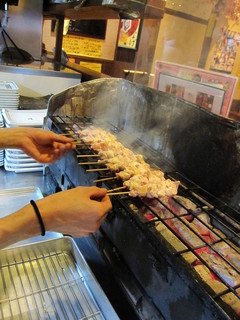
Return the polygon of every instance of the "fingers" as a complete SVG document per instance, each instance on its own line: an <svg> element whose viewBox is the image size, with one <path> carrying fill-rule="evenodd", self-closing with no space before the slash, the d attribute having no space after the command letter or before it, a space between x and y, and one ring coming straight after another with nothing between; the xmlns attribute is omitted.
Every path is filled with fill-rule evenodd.
<svg viewBox="0 0 240 320"><path fill-rule="evenodd" d="M59 134L57 134L51 131L48 132L52 135L51 136L52 141L54 141L60 143L66 144L67 143L72 143L73 141L73 139Z"/></svg>
<svg viewBox="0 0 240 320"><path fill-rule="evenodd" d="M106 213L110 211L112 208L112 204L108 195L107 195L103 198L102 199L101 203L103 207L103 208Z"/></svg>
<svg viewBox="0 0 240 320"><path fill-rule="evenodd" d="M66 156L69 152L75 148L75 145L71 143L61 144L63 143L53 142L52 149L50 146L46 152L49 157L50 162L54 162Z"/></svg>
<svg viewBox="0 0 240 320"><path fill-rule="evenodd" d="M90 187L89 189L89 193L90 199L95 200L100 200L106 195L107 191L105 188L94 187Z"/></svg>
<svg viewBox="0 0 240 320"><path fill-rule="evenodd" d="M109 196L107 194L107 189L103 188L93 187L89 187L88 190L90 199L99 202L104 211L108 211L111 210L112 206Z"/></svg>
<svg viewBox="0 0 240 320"><path fill-rule="evenodd" d="M98 201L101 205L102 210L107 213L108 211L112 209L112 204L108 195L107 194L107 190L104 188L92 187L94 188L92 192L93 192L91 196L90 195L90 199Z"/></svg>
<svg viewBox="0 0 240 320"><path fill-rule="evenodd" d="M67 153L69 153L72 149L72 144L70 143L62 144L54 142L53 144L54 150L54 156L59 159L67 155Z"/></svg>

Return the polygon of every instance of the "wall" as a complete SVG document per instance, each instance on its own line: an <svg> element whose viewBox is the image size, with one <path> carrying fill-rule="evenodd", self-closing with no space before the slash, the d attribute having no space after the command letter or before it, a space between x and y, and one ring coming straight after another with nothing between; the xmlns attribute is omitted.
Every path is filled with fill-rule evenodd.
<svg viewBox="0 0 240 320"><path fill-rule="evenodd" d="M167 61L190 66L197 67L200 58L202 47L203 42L207 26L203 24L181 18L173 15L165 14L162 20L158 36L152 68L152 74L155 70L155 61L158 60Z"/></svg>

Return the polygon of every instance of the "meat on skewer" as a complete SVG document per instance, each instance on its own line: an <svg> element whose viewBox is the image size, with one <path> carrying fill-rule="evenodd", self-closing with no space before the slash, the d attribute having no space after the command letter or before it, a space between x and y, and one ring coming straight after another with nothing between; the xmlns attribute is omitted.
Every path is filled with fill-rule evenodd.
<svg viewBox="0 0 240 320"><path fill-rule="evenodd" d="M166 196L170 197L177 194L179 183L179 181L173 181L169 179L165 179L162 171L153 169L144 161L143 156L135 153L116 140L116 137L102 129L91 126L92 127L79 131L78 133L81 139L86 143L91 146L91 148L99 153L101 159L99 163L104 163L108 169L116 174L116 177L123 180L123 186L127 187L131 196L136 197L160 198Z"/></svg>

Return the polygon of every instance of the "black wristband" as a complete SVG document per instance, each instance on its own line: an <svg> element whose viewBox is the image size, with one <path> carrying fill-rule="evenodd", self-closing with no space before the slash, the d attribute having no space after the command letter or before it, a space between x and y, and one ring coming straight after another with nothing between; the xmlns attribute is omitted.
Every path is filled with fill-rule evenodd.
<svg viewBox="0 0 240 320"><path fill-rule="evenodd" d="M45 234L45 228L41 215L37 206L34 200L31 200L30 203L33 207L39 221L39 223L41 227L41 232L42 230L41 235L44 236Z"/></svg>

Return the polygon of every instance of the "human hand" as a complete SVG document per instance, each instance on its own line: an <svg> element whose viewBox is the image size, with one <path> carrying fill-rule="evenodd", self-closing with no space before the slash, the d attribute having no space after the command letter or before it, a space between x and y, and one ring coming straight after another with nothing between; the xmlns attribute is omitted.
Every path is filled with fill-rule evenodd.
<svg viewBox="0 0 240 320"><path fill-rule="evenodd" d="M2 129L3 137L5 133L5 141L1 144L7 148L15 148L20 149L40 163L53 163L66 155L70 151L76 147L73 142L73 139L60 135L56 134L51 131L35 128L16 127L18 128L12 128Z"/></svg>
<svg viewBox="0 0 240 320"><path fill-rule="evenodd" d="M77 187L77 188L57 193L36 201L36 203L40 212L46 231L53 231L72 235L78 237L88 236L91 233L97 231L108 212L112 207L110 200L107 194L107 190L95 187ZM29 204L17 211L0 219L0 249L19 241L41 234L41 228L37 217L31 204Z"/></svg>
<svg viewBox="0 0 240 320"><path fill-rule="evenodd" d="M42 217L46 230L49 230L66 234L70 234L77 237L88 236L89 234L98 230L102 222L105 218L108 212L113 207L107 194L107 190L102 188L94 187L76 187L76 188L51 195L36 202Z"/></svg>

